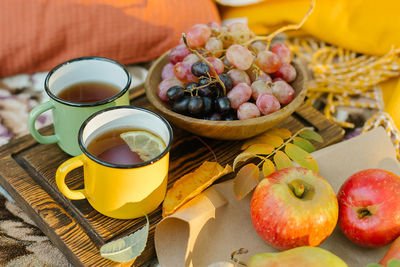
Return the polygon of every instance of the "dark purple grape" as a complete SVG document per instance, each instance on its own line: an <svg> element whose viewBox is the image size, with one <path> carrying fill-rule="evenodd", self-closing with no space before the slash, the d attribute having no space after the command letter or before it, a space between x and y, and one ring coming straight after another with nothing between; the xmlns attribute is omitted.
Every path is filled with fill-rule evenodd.
<svg viewBox="0 0 400 267"><path fill-rule="evenodd" d="M205 63L200 61L195 63L194 63L191 68L191 71L193 74L194 75L198 77L205 76L209 75L206 73L210 73L210 69L208 65Z"/></svg>
<svg viewBox="0 0 400 267"><path fill-rule="evenodd" d="M184 97L184 98L180 100L175 102L172 106L172 110L175 112L182 114L186 114L188 111L188 105L190 98L188 97Z"/></svg>
<svg viewBox="0 0 400 267"><path fill-rule="evenodd" d="M221 97L217 99L217 103L216 107L218 111L222 114L224 114L228 113L231 109L231 105L229 99L226 97Z"/></svg>
<svg viewBox="0 0 400 267"><path fill-rule="evenodd" d="M228 114L227 113L224 117L224 120L227 121L237 120L237 118L236 111L232 109L231 110Z"/></svg>
<svg viewBox="0 0 400 267"><path fill-rule="evenodd" d="M174 86L170 88L169 88L166 93L166 96L169 101L174 102L180 100L183 96L185 92L183 87L179 86Z"/></svg>
<svg viewBox="0 0 400 267"><path fill-rule="evenodd" d="M202 98L203 100L203 114L206 115L210 114L214 109L214 102L212 98L208 97L204 97Z"/></svg>
<svg viewBox="0 0 400 267"><path fill-rule="evenodd" d="M198 86L201 86L206 85L210 83L210 79L208 78L202 77L204 78L200 78L198 81Z"/></svg>
<svg viewBox="0 0 400 267"><path fill-rule="evenodd" d="M208 86L204 86L206 87L202 87L198 89L198 95L203 96L210 96L214 93L210 90L210 87Z"/></svg>
<svg viewBox="0 0 400 267"><path fill-rule="evenodd" d="M192 83L188 83L185 88L186 88L186 90L185 95L188 96L196 95L196 89L198 86L198 84L194 82L190 82Z"/></svg>
<svg viewBox="0 0 400 267"><path fill-rule="evenodd" d="M202 114L203 112L203 107L204 105L202 97L198 96L194 96L190 98L188 105L188 109L189 113L195 116L198 116Z"/></svg>
<svg viewBox="0 0 400 267"><path fill-rule="evenodd" d="M217 121L222 120L222 116L218 113L214 113L209 117L207 118L208 120Z"/></svg>
<svg viewBox="0 0 400 267"><path fill-rule="evenodd" d="M231 77L224 73L222 74L220 74L219 77L225 86L227 92L231 90L233 88L234 84L234 83Z"/></svg>

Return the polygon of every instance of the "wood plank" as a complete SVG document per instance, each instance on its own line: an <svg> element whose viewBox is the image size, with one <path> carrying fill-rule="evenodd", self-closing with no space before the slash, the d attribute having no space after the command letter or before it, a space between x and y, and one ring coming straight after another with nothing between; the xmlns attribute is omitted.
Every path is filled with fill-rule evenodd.
<svg viewBox="0 0 400 267"><path fill-rule="evenodd" d="M55 145L39 145L29 136L25 136L14 141L0 149L0 183L33 219L54 244L58 246L73 264L77 266L93 266L118 265L100 257L99 252L100 246L108 241L125 236L142 227L145 222L144 218L129 220L117 220L102 215L94 210L86 200L74 201L69 200L59 193L55 184L54 175L58 166L70 157L64 153ZM171 152L168 188L182 175L195 169L205 160L214 160L214 156L203 143L209 145L222 165L231 164L243 141L224 141L198 137L174 127L174 142ZM320 147L337 142L343 137L344 130L327 120L323 115L309 106L303 105L293 115L282 122L277 126L289 129L294 132L305 126L312 126L323 136L325 144L315 144ZM135 265L139 265L155 256L154 241L154 233L155 225L161 220L161 212L160 207L149 215L150 221L150 236L144 253L135 261ZM137 90L131 94L133 105L156 111L148 102L142 90ZM81 168L68 175L68 184L73 188L83 187L82 174ZM52 134L52 127L48 127L40 131L44 134Z"/></svg>

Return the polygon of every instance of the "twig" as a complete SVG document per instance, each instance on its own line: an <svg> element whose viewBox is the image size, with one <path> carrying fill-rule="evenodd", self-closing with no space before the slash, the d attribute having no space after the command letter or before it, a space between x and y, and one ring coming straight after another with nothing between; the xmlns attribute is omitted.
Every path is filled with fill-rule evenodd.
<svg viewBox="0 0 400 267"><path fill-rule="evenodd" d="M184 33L182 33L182 38L185 45L191 52L195 54L204 62L208 65L213 72L214 74L215 72L215 77L218 81L222 87L223 88L224 96L226 95L226 88L224 84L220 78L212 64L196 50L191 48L188 44L187 41L186 37Z"/></svg>

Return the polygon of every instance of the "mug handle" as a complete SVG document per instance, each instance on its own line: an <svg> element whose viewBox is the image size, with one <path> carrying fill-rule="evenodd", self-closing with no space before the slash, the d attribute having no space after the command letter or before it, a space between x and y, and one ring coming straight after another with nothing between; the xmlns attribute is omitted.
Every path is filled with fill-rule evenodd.
<svg viewBox="0 0 400 267"><path fill-rule="evenodd" d="M77 167L83 166L84 162L84 159L82 155L71 158L60 165L57 170L56 175L56 183L59 189L63 195L72 200L79 200L84 199L86 198L83 192L85 191L84 189L74 190L69 189L65 182L65 178L68 173L74 169L79 168Z"/></svg>
<svg viewBox="0 0 400 267"><path fill-rule="evenodd" d="M39 133L35 127L35 123L38 116L44 112L48 110L53 109L54 107L53 103L51 101L47 101L47 102L41 104L32 109L28 117L28 127L29 131L31 134L39 143L44 144L49 144L56 143L58 142L58 138L55 134L47 136L44 136Z"/></svg>

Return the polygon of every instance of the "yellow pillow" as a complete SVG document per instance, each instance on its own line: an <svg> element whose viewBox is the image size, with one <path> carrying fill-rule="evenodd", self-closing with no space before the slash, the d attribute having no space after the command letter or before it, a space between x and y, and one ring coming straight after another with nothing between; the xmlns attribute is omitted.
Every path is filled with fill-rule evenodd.
<svg viewBox="0 0 400 267"><path fill-rule="evenodd" d="M400 47L400 1L396 0L317 0L314 10L312 14L302 28L303 31L327 42L362 53L377 55L382 55L388 52L392 45ZM240 7L222 6L221 11L222 19L227 19L243 17L247 17L249 26L256 34L263 35L270 33L273 29L289 23L298 23L310 7L310 0L267 0L260 3Z"/></svg>

